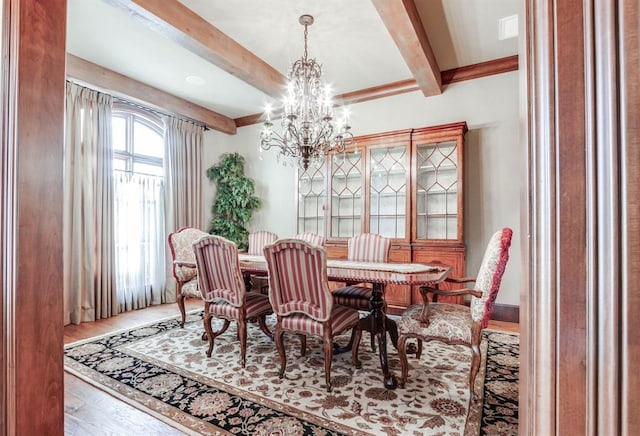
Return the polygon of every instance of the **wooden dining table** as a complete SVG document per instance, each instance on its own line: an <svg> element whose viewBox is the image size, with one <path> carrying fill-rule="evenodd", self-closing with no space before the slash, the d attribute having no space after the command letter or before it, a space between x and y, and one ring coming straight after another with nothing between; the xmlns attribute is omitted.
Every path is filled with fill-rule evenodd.
<svg viewBox="0 0 640 436"><path fill-rule="evenodd" d="M371 312L360 321L361 328L375 336L379 345L378 350L385 388L394 389L398 386L395 375L389 370L387 355L387 332L390 336L393 344L396 347L398 335L395 321L386 316L384 309L385 305L384 296L385 286L389 284L406 285L435 285L445 280L451 271L451 267L442 264L434 265L428 265L412 263L382 263L358 262L345 260L327 259L327 276L329 281L355 283L372 283ZM253 275L266 277L268 273L266 261L263 256L251 255L240 253L239 258L240 268L246 278L247 287L251 286L249 277Z"/></svg>

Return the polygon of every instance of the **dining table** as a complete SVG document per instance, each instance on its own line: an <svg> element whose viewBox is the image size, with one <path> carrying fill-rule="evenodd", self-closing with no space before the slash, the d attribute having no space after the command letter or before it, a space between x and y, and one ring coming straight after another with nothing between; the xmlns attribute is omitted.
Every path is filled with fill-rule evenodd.
<svg viewBox="0 0 640 436"><path fill-rule="evenodd" d="M387 334L388 332L394 346L397 346L398 335L396 322L387 316L384 310L385 306L384 294L386 285L390 284L403 285L432 286L443 282L451 272L451 267L443 264L429 265L414 263L380 263L353 261L338 259L327 259L327 277L329 281L352 283L371 283L372 291L369 314L360 321L361 328L375 336L378 343L378 351L383 378L383 384L388 389L395 389L397 385L397 379L388 366L387 349ZM266 277L268 276L267 264L264 256L239 253L239 260L240 268L245 278L245 282L249 290L251 285L249 277L252 275Z"/></svg>

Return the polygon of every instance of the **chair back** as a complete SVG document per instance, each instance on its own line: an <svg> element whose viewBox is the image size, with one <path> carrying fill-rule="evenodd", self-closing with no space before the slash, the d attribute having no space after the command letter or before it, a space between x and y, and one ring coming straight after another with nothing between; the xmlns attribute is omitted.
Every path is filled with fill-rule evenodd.
<svg viewBox="0 0 640 436"><path fill-rule="evenodd" d="M391 244L391 240L378 234L366 233L351 237L348 241L348 260L364 262L379 262L381 263L388 262L389 252Z"/></svg>
<svg viewBox="0 0 640 436"><path fill-rule="evenodd" d="M235 243L219 236L208 235L194 242L193 246L197 267L199 272L198 277L199 287L203 298L206 302L216 298L223 299L236 307L240 307L244 301L246 290L238 259L238 250Z"/></svg>
<svg viewBox="0 0 640 436"><path fill-rule="evenodd" d="M504 228L492 236L487 246L481 266L476 278L475 289L483 292L482 298L471 298L471 313L473 321L481 323L482 328L486 327L493 309L500 286L501 281L509 256L509 249L511 242L513 231L509 228Z"/></svg>
<svg viewBox="0 0 640 436"><path fill-rule="evenodd" d="M294 238L294 239L298 239L309 242L315 245L322 246L326 245L325 244L325 238L322 236L315 233L309 232L298 233Z"/></svg>
<svg viewBox="0 0 640 436"><path fill-rule="evenodd" d="M172 259L174 261L191 262L195 262L195 258L192 243L204 236L209 234L193 227L183 227L178 230L168 235L168 244L170 248ZM173 262L173 274L175 279L181 282L185 282L195 277L197 273L196 269L181 266Z"/></svg>
<svg viewBox="0 0 640 436"><path fill-rule="evenodd" d="M272 244L265 247L264 252L268 267L270 287L269 297L274 311L278 316L285 316L296 313L304 314L317 321L325 321L329 319L333 306L333 299L328 284L326 266L326 254L324 248L298 239L281 239Z"/></svg>
<svg viewBox="0 0 640 436"><path fill-rule="evenodd" d="M248 238L248 255L263 255L263 248L267 245L274 243L278 238L277 234L263 230L249 233Z"/></svg>

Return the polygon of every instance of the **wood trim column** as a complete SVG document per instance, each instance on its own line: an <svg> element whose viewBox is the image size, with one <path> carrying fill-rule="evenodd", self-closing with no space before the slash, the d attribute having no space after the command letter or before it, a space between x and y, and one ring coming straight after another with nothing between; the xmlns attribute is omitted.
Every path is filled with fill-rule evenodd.
<svg viewBox="0 0 640 436"><path fill-rule="evenodd" d="M520 401L520 433L529 435L548 434L638 434L640 430L636 407L640 400L640 344L638 340L640 297L636 288L640 275L640 155L638 51L638 0L532 0L527 2L527 46L530 216L529 285L523 297Z"/></svg>
<svg viewBox="0 0 640 436"><path fill-rule="evenodd" d="M627 435L640 434L640 414L637 409L640 402L640 312L640 292L637 287L640 282L640 186L640 82L637 75L640 70L640 7L637 0L623 0L618 3L618 20L620 80L619 90L620 100L620 134L619 139L622 151L620 155L621 205L621 217L622 223L620 240L622 256L621 287L620 301L622 312L620 316L621 326L621 340L620 349L622 364L620 381L621 433Z"/></svg>
<svg viewBox="0 0 640 436"><path fill-rule="evenodd" d="M1 392L0 434L34 435L39 434L62 435L64 430L63 326L62 229L63 142L65 79L66 0L2 0L2 143L0 151L0 278L3 288L3 300L1 306Z"/></svg>

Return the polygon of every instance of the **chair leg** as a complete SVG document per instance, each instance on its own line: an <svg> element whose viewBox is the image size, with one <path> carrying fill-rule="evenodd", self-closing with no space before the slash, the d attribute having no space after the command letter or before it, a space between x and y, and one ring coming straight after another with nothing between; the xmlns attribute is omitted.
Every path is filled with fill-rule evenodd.
<svg viewBox="0 0 640 436"><path fill-rule="evenodd" d="M276 325L275 338L275 344L279 354L281 367L279 373L279 378L283 378L286 365L286 356L284 348L283 337L284 332L281 327L280 322Z"/></svg>
<svg viewBox="0 0 640 436"><path fill-rule="evenodd" d="M214 336L211 323L212 322L212 318L209 314L205 313L205 316L203 321L205 330L208 340L208 344L209 344L207 353L207 357L211 357L211 355L213 348Z"/></svg>
<svg viewBox="0 0 640 436"><path fill-rule="evenodd" d="M246 320L242 319L243 320L238 320L238 330L241 352L241 364L242 368L245 368L246 358L247 331Z"/></svg>
<svg viewBox="0 0 640 436"><path fill-rule="evenodd" d="M178 305L181 315L181 328L184 328L185 323L186 319L185 301L185 297L180 293L177 293L176 297L176 301Z"/></svg>
<svg viewBox="0 0 640 436"><path fill-rule="evenodd" d="M375 336L372 332L370 335L370 343L371 349L375 354L376 350L375 339Z"/></svg>
<svg viewBox="0 0 640 436"><path fill-rule="evenodd" d="M207 357L211 357L212 352L215 338L220 335L224 333L228 328L230 324L230 321L225 319L223 325L221 329L215 332L212 329L211 323L213 316L209 315L206 315L204 320L206 333L209 339L209 347L207 353Z"/></svg>
<svg viewBox="0 0 640 436"><path fill-rule="evenodd" d="M358 358L359 346L362 334L362 331L359 325L356 325L352 331L352 338L354 341L354 345L351 349L352 355L352 364L358 369L362 367L362 365ZM375 336L371 334L372 338Z"/></svg>
<svg viewBox="0 0 640 436"><path fill-rule="evenodd" d="M401 366L401 374L400 378L398 382L399 387L404 387L408 374L408 363L406 349L406 341L409 337L402 335L398 339L397 347L398 355L400 360ZM417 341L421 344L420 340Z"/></svg>
<svg viewBox="0 0 640 436"><path fill-rule="evenodd" d="M332 332L330 327L325 327L323 333L323 342L325 357L325 380L327 392L331 392L331 367L333 355L333 337Z"/></svg>
<svg viewBox="0 0 640 436"><path fill-rule="evenodd" d="M269 329L266 323L266 315L263 315L258 317L258 323L260 328L264 334L272 340L274 339L274 334Z"/></svg>
<svg viewBox="0 0 640 436"><path fill-rule="evenodd" d="M472 352L472 358L471 369L469 378L469 382L470 396L471 401L475 401L477 398L475 394L474 386L476 377L479 370L480 363L481 359L480 349L478 344L472 344L471 348Z"/></svg>
<svg viewBox="0 0 640 436"><path fill-rule="evenodd" d="M302 334L298 334L301 346L301 357L304 357L306 354L306 335Z"/></svg>

